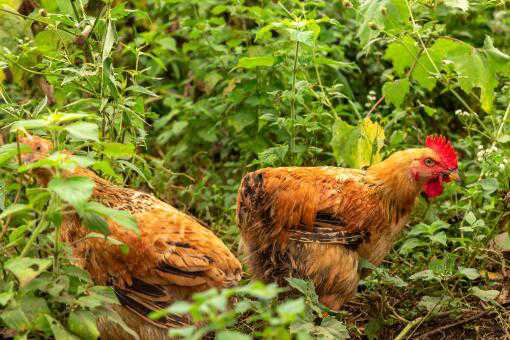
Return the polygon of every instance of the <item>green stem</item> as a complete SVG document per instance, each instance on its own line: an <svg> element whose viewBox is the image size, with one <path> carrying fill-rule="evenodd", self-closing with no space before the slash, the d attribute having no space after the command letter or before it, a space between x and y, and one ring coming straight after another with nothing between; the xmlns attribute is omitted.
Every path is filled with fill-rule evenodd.
<svg viewBox="0 0 510 340"><path fill-rule="evenodd" d="M40 221L35 229L32 234L30 238L20 254L20 258L26 256L35 241L40 234L46 229L47 225L47 223L45 219L45 212L41 217Z"/></svg>
<svg viewBox="0 0 510 340"><path fill-rule="evenodd" d="M293 74L292 83L292 87L291 110L291 139L290 148L292 157L294 158L295 148L295 136L296 138L295 131L296 111L295 107L296 95L296 77L298 61L299 49L299 42L296 42L295 52L294 57Z"/></svg>

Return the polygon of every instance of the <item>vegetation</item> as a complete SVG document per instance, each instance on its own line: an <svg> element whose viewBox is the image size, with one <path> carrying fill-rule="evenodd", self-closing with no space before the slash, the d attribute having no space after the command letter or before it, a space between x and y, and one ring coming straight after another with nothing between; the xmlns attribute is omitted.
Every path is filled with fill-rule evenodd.
<svg viewBox="0 0 510 340"><path fill-rule="evenodd" d="M510 135L510 3L505 0L238 1L228 0L139 0L123 1L75 0L0 0L0 127L5 144L0 149L0 337L97 339L95 320L100 314L122 322L104 303L117 303L109 287L94 286L85 272L72 264L70 248L57 237L62 216L71 206L82 212L82 218L93 219L90 238L108 234L104 217L124 218L126 227L135 228L126 217L88 202L92 190L87 180L66 181L57 176L46 189L35 182L29 169L48 165L58 171L75 166L87 166L115 183L154 192L158 197L206 222L233 249L237 249L238 236L235 221L236 190L243 174L258 167L288 165L365 167L394 151L422 143L426 134L447 134L458 151L463 185L450 184L444 194L433 202L421 201L407 230L385 263L361 283L359 295L338 315L320 306L311 284L295 279L290 284L302 293L300 297L277 299L283 288L246 281L241 287L197 294L192 302L178 302L161 313L189 313L204 326L171 331L185 338L199 338L208 333L219 339L285 338L415 338L419 336L501 338L510 334L509 260L510 240L504 232L509 223ZM16 141L25 131L51 139L59 152L29 166L18 163L23 147ZM74 157L63 157L63 150L72 150Z"/></svg>

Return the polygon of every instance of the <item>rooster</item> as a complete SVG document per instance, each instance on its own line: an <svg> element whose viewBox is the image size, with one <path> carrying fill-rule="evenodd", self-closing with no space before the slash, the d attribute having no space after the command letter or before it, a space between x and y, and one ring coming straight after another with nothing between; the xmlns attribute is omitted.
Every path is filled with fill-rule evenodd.
<svg viewBox="0 0 510 340"><path fill-rule="evenodd" d="M237 223L241 233L242 250L246 256L248 265L255 279L286 285L286 278L295 277L311 280L315 286L321 302L332 310L337 310L355 294L360 277L360 265L363 258L377 267L389 252L393 243L407 222L418 195L422 193L427 199L439 196L443 191L444 182L459 181L456 151L444 136L428 136L424 147L395 152L383 161L364 170L329 167L297 167L265 168L245 175L238 192L237 211Z"/></svg>
<svg viewBox="0 0 510 340"><path fill-rule="evenodd" d="M101 238L86 238L90 231L82 225L79 216L74 211L64 214L61 229L61 239L71 245L78 265L87 270L96 284L112 286L122 307L117 310L129 327L137 333L141 339L166 339L168 328L189 324L188 318L173 315L154 321L147 317L150 312L163 308L177 300L188 299L192 293L206 290L213 287L229 287L235 285L241 278L242 268L240 263L218 237L192 217L146 193L116 186L87 169L78 167L71 171L64 171L62 176L84 176L90 178L94 184L92 199L108 207L129 212L136 219L140 232L140 237L131 231L125 230L113 220L108 221L110 236L129 246L128 254L123 254L118 245L114 245ZM22 155L22 159L26 164L46 158L52 150L52 143L40 137L29 135L20 142L29 146L31 151ZM121 328L104 320L100 320L99 325L102 339L125 339L130 337ZM42 185L47 185L52 176L51 170L46 168L34 169L38 180Z"/></svg>

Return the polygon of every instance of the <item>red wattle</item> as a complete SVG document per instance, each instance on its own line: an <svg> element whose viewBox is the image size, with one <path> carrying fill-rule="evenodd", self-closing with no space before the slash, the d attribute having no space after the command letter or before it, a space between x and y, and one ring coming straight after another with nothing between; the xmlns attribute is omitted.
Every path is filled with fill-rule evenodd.
<svg viewBox="0 0 510 340"><path fill-rule="evenodd" d="M442 194L443 190L442 181L439 180L441 179L436 179L425 183L424 188L424 192L427 197L436 197Z"/></svg>

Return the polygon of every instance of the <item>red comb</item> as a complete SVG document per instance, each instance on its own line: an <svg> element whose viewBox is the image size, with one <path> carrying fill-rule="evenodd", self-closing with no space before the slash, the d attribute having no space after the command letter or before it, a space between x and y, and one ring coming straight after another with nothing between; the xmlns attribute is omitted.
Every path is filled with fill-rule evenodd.
<svg viewBox="0 0 510 340"><path fill-rule="evenodd" d="M441 135L437 136L436 135L432 136L427 136L426 139L425 145L438 153L446 164L448 168L452 168L457 169L458 165L457 156L456 152L451 143L447 138Z"/></svg>

